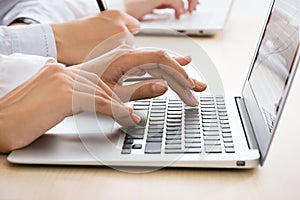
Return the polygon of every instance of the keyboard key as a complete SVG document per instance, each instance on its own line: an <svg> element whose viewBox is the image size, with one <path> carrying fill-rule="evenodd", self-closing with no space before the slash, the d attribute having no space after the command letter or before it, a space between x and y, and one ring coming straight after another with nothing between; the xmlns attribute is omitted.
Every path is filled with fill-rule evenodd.
<svg viewBox="0 0 300 200"><path fill-rule="evenodd" d="M148 131L148 133L163 133L163 129L157 129L149 128Z"/></svg>
<svg viewBox="0 0 300 200"><path fill-rule="evenodd" d="M133 139L125 139L124 144L133 144Z"/></svg>
<svg viewBox="0 0 300 200"><path fill-rule="evenodd" d="M169 144L181 144L181 140L176 140L178 139L174 140L166 140L166 142L164 143Z"/></svg>
<svg viewBox="0 0 300 200"><path fill-rule="evenodd" d="M224 143L233 143L233 142L232 138L223 138Z"/></svg>
<svg viewBox="0 0 300 200"><path fill-rule="evenodd" d="M150 115L150 121L163 121L166 119L163 117L151 117Z"/></svg>
<svg viewBox="0 0 300 200"><path fill-rule="evenodd" d="M214 112L215 114L216 110L215 108L201 108L201 111L204 112Z"/></svg>
<svg viewBox="0 0 300 200"><path fill-rule="evenodd" d="M200 129L200 125L190 125L186 124L185 127L186 131L187 130L197 129L196 130Z"/></svg>
<svg viewBox="0 0 300 200"><path fill-rule="evenodd" d="M162 138L163 136L163 134L161 133L148 133L147 138Z"/></svg>
<svg viewBox="0 0 300 200"><path fill-rule="evenodd" d="M230 125L228 124L221 124L221 128L224 129L230 129Z"/></svg>
<svg viewBox="0 0 300 200"><path fill-rule="evenodd" d="M230 128L223 128L221 129L222 133L231 133L231 132Z"/></svg>
<svg viewBox="0 0 300 200"><path fill-rule="evenodd" d="M234 148L234 144L232 143L224 143L225 148Z"/></svg>
<svg viewBox="0 0 300 200"><path fill-rule="evenodd" d="M235 149L233 148L225 148L225 152L228 153L235 153Z"/></svg>
<svg viewBox="0 0 300 200"><path fill-rule="evenodd" d="M220 136L204 136L204 140L207 141L207 140L211 140L215 141L220 140Z"/></svg>
<svg viewBox="0 0 300 200"><path fill-rule="evenodd" d="M215 119L216 121L217 117L216 115L202 115L202 119L211 119L209 120L214 119Z"/></svg>
<svg viewBox="0 0 300 200"><path fill-rule="evenodd" d="M170 115L166 117L168 118L166 119L182 119L182 115Z"/></svg>
<svg viewBox="0 0 300 200"><path fill-rule="evenodd" d="M165 147L165 149L179 149L180 151L181 147L181 144L166 144Z"/></svg>
<svg viewBox="0 0 300 200"><path fill-rule="evenodd" d="M203 123L202 126L205 127L217 127L220 125L217 123Z"/></svg>
<svg viewBox="0 0 300 200"><path fill-rule="evenodd" d="M180 119L167 119L167 123L180 123L183 121Z"/></svg>
<svg viewBox="0 0 300 200"><path fill-rule="evenodd" d="M150 121L149 123L150 127L152 125L163 125L164 123L164 121Z"/></svg>
<svg viewBox="0 0 300 200"><path fill-rule="evenodd" d="M167 127L167 131L181 131L181 127Z"/></svg>
<svg viewBox="0 0 300 200"><path fill-rule="evenodd" d="M151 112L150 117L165 117L165 113L152 113Z"/></svg>
<svg viewBox="0 0 300 200"><path fill-rule="evenodd" d="M132 144L124 144L122 148L125 149L131 149L132 148Z"/></svg>
<svg viewBox="0 0 300 200"><path fill-rule="evenodd" d="M218 131L207 131L203 132L203 135L206 136L219 136L220 134L220 132Z"/></svg>
<svg viewBox="0 0 300 200"><path fill-rule="evenodd" d="M180 149L166 149L165 152L167 154L179 154L184 153L184 150Z"/></svg>
<svg viewBox="0 0 300 200"><path fill-rule="evenodd" d="M226 116L219 116L219 119L222 120L228 120L228 117Z"/></svg>
<svg viewBox="0 0 300 200"><path fill-rule="evenodd" d="M166 135L181 135L182 132L180 131L168 131L167 130Z"/></svg>
<svg viewBox="0 0 300 200"><path fill-rule="evenodd" d="M230 133L224 133L222 134L223 138L231 138L232 136L232 134Z"/></svg>
<svg viewBox="0 0 300 200"><path fill-rule="evenodd" d="M185 125L200 125L200 121L198 120L192 120L194 121L190 120L192 121L185 121Z"/></svg>
<svg viewBox="0 0 300 200"><path fill-rule="evenodd" d="M150 110L161 110L165 111L166 110L166 106L152 106L152 109Z"/></svg>
<svg viewBox="0 0 300 200"><path fill-rule="evenodd" d="M163 130L164 129L164 125L149 125L148 130L151 129L162 129Z"/></svg>
<svg viewBox="0 0 300 200"><path fill-rule="evenodd" d="M147 138L146 142L148 143L155 142L155 143L162 142L162 138Z"/></svg>
<svg viewBox="0 0 300 200"><path fill-rule="evenodd" d="M209 141L204 141L204 145L207 146L220 145L221 145L221 144L220 140L215 141L211 141L207 140Z"/></svg>
<svg viewBox="0 0 300 200"><path fill-rule="evenodd" d="M205 148L205 152L208 153L222 153L222 147L219 145L215 145L217 146L206 146Z"/></svg>
<svg viewBox="0 0 300 200"><path fill-rule="evenodd" d="M201 138L185 138L185 143L201 143Z"/></svg>
<svg viewBox="0 0 300 200"><path fill-rule="evenodd" d="M167 127L181 127L181 123L167 123Z"/></svg>
<svg viewBox="0 0 300 200"><path fill-rule="evenodd" d="M121 154L131 154L131 149L123 149L121 152Z"/></svg>
<svg viewBox="0 0 300 200"><path fill-rule="evenodd" d="M145 153L150 154L157 154L161 153L161 149L162 145L161 143L157 143L151 142L152 143L147 143L145 147Z"/></svg>
<svg viewBox="0 0 300 200"><path fill-rule="evenodd" d="M186 143L185 146L185 148L201 148L201 144L197 143Z"/></svg>
<svg viewBox="0 0 300 200"><path fill-rule="evenodd" d="M142 149L142 144L134 144L133 146L132 144L132 149Z"/></svg>
<svg viewBox="0 0 300 200"><path fill-rule="evenodd" d="M201 138L201 135L199 134L185 134L185 138L187 139L188 138Z"/></svg>
<svg viewBox="0 0 300 200"><path fill-rule="evenodd" d="M188 148L184 150L184 153L201 153L202 149L200 148Z"/></svg>
<svg viewBox="0 0 300 200"><path fill-rule="evenodd" d="M165 114L165 110L151 110L151 114L156 113L161 113Z"/></svg>
<svg viewBox="0 0 300 200"><path fill-rule="evenodd" d="M126 135L126 139L143 139L144 137L144 135Z"/></svg>
<svg viewBox="0 0 300 200"><path fill-rule="evenodd" d="M217 119L204 119L203 118L202 123L218 123Z"/></svg>
<svg viewBox="0 0 300 200"><path fill-rule="evenodd" d="M167 135L166 138L166 140L180 140L182 136L180 135Z"/></svg>
<svg viewBox="0 0 300 200"><path fill-rule="evenodd" d="M167 111L167 114L170 115L181 115L182 113L182 111Z"/></svg>
<svg viewBox="0 0 300 200"><path fill-rule="evenodd" d="M168 111L182 111L182 107L180 106L176 107L170 107L169 106Z"/></svg>
<svg viewBox="0 0 300 200"><path fill-rule="evenodd" d="M205 132L206 131L215 131L213 132L219 131L219 127L203 127L203 131Z"/></svg>

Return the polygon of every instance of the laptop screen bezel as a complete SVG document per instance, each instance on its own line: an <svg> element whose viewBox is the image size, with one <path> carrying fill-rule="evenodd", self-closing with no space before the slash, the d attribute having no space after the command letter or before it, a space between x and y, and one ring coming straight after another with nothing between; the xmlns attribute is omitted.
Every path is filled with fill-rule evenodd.
<svg viewBox="0 0 300 200"><path fill-rule="evenodd" d="M265 121L260 109L254 92L249 81L254 67L257 60L257 58L267 27L276 4L276 0L272 0L268 14L269 13L259 40L254 56L252 60L250 69L248 73L247 78L244 84L242 91L242 95L250 120L256 140L260 153L260 164L263 165L270 148L271 143L274 137L286 101L294 78L296 73L297 67L299 63L300 57L299 52L299 48L296 53L296 54L289 77L287 82L286 87L283 93L281 103L279 107L276 119L274 123L274 127L270 133L269 129Z"/></svg>

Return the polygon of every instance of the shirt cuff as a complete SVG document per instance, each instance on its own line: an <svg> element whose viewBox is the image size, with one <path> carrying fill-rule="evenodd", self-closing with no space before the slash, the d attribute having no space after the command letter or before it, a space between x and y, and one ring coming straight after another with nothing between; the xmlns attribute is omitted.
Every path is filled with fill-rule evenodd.
<svg viewBox="0 0 300 200"><path fill-rule="evenodd" d="M2 55L0 55L0 83L1 81L0 90L0 98L1 98L14 89L26 81L39 71L46 63L55 63L56 61L55 59L32 55L14 54L8 56Z"/></svg>
<svg viewBox="0 0 300 200"><path fill-rule="evenodd" d="M53 57L56 58L57 56L54 34L50 25L48 24L36 24L38 25L33 25L6 27L6 37L4 38L6 47L0 47L0 54L1 52L1 48L7 48L5 54L8 55L14 53L19 53L49 57Z"/></svg>

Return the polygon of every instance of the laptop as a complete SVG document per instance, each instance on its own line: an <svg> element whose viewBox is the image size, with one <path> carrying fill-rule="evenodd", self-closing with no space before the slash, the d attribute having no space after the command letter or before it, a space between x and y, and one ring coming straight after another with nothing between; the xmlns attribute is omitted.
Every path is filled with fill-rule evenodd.
<svg viewBox="0 0 300 200"><path fill-rule="evenodd" d="M204 36L213 35L223 30L228 19L233 2L233 0L201 0L196 10L192 14L188 13L181 16L179 20L175 19L174 10L170 9L156 9L151 13L146 15L141 22L141 33L148 34L169 34L168 30L176 30L180 32L188 35L199 36Z"/></svg>
<svg viewBox="0 0 300 200"><path fill-rule="evenodd" d="M241 93L238 95L230 94L225 91L225 95L199 95L200 106L188 107L175 96L170 95L149 99L131 102L135 112L139 113L144 118L144 124L136 127L121 128L111 118L90 113L83 113L79 115L67 118L64 122L55 127L52 132L44 135L30 145L22 149L13 151L8 157L9 162L23 164L83 165L101 165L123 167L175 167L236 168L240 169L256 167L263 164L266 158L277 127L299 63L299 50L300 0L276 0L271 7L269 16L266 23Z"/></svg>

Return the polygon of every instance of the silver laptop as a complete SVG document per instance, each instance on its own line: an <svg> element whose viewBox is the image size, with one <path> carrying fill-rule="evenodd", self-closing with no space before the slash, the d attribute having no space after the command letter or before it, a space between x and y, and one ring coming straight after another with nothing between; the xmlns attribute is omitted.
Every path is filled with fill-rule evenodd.
<svg viewBox="0 0 300 200"><path fill-rule="evenodd" d="M240 95L231 95L226 93L225 96L215 96L207 95L199 96L200 105L196 107L190 107L183 104L178 98L171 96L164 96L152 99L132 102L135 112L139 112L144 118L144 124L136 127L123 128L113 123L112 119L100 115L96 117L92 114L84 113L78 116L67 118L64 122L53 129L53 133L44 135L27 147L13 152L7 157L11 163L28 164L92 165L125 166L168 167L204 167L227 168L253 168L264 163L274 135L299 63L299 50L300 0L276 0L271 9L270 14L263 32L248 75Z"/></svg>
<svg viewBox="0 0 300 200"><path fill-rule="evenodd" d="M224 29L226 23L232 6L233 0L201 0L196 10L191 14L188 13L181 16L179 20L175 19L174 12L172 9L168 9L156 10L152 13L145 16L141 22L142 33L153 34L169 34L168 30L176 30L180 32L188 35L203 36L208 35L212 35L217 33Z"/></svg>

